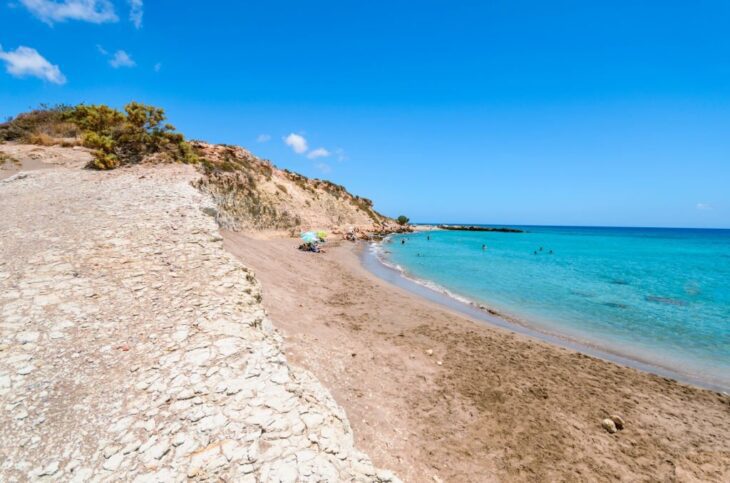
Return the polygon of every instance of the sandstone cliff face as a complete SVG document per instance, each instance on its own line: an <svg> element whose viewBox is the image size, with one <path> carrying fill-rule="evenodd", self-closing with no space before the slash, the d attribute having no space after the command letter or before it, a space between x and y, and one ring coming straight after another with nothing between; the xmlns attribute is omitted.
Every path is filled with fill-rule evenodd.
<svg viewBox="0 0 730 483"><path fill-rule="evenodd" d="M370 200L350 194L344 187L327 181L311 179L295 173L277 168L269 162L256 157L242 147L205 144L201 142L192 142L193 147L203 160L202 165L205 174L196 184L202 191L211 195L218 207L216 218L221 226L232 230L264 229L296 231L300 230L319 229L342 231L354 228L364 231L379 231L393 225L392 220L376 212Z"/></svg>
<svg viewBox="0 0 730 483"><path fill-rule="evenodd" d="M345 413L312 375L289 364L281 350L281 339L262 309L260 288L253 274L223 249L216 222L208 214L215 208L212 199L194 188L201 175L188 165L139 165L104 173L63 166L18 173L0 182L0 404L3 412L0 427L0 480L119 481L182 481L187 479L219 481L397 481L389 472L375 469L367 456L356 450ZM73 151L54 148L59 164L75 166Z"/></svg>

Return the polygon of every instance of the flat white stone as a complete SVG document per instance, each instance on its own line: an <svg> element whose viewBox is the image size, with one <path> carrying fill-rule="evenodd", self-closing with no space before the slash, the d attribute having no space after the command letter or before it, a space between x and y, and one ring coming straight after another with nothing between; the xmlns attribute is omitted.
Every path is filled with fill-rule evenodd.
<svg viewBox="0 0 730 483"><path fill-rule="evenodd" d="M25 332L21 332L16 335L16 340L22 344L34 343L38 341L40 334L39 332L31 331L27 331Z"/></svg>
<svg viewBox="0 0 730 483"><path fill-rule="evenodd" d="M31 365L27 365L18 369L17 372L20 375L27 375L31 373L35 368Z"/></svg>
<svg viewBox="0 0 730 483"><path fill-rule="evenodd" d="M125 457L121 452L118 452L105 461L102 467L108 471L117 471Z"/></svg>

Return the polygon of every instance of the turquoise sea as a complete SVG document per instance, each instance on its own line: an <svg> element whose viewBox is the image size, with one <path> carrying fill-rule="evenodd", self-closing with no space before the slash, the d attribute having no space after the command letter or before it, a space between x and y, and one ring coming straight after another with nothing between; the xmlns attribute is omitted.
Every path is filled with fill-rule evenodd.
<svg viewBox="0 0 730 483"><path fill-rule="evenodd" d="M436 231L393 236L377 248L379 258L411 279L456 298L493 308L519 324L581 344L707 382L711 387L730 388L730 230L626 228L549 227L526 226L523 233Z"/></svg>

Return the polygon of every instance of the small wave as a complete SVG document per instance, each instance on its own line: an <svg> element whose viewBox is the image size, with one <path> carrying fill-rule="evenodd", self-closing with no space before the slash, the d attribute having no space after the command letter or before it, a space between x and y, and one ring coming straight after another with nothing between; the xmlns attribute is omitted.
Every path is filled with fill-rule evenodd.
<svg viewBox="0 0 730 483"><path fill-rule="evenodd" d="M454 293L442 286L434 282L416 277L411 275L401 266L390 261L385 254L389 252L383 248L382 244L390 237L386 237L381 243L375 242L370 244L371 253L375 256L378 261L385 266L398 272L403 277L412 282L436 292L440 293L460 302L492 313L493 311L465 297Z"/></svg>

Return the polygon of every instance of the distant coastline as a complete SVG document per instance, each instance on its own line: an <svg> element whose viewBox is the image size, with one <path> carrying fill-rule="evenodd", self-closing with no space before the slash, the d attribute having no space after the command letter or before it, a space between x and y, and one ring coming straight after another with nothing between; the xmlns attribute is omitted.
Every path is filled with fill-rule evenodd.
<svg viewBox="0 0 730 483"><path fill-rule="evenodd" d="M444 224L437 227L442 230L461 231L488 232L513 233L524 233L525 231L520 229L504 227L494 227L474 225L446 225Z"/></svg>

